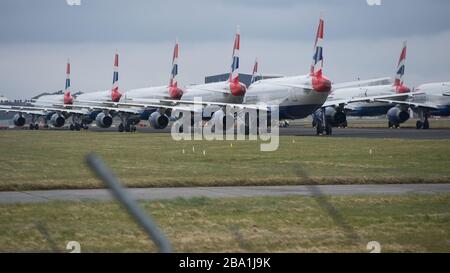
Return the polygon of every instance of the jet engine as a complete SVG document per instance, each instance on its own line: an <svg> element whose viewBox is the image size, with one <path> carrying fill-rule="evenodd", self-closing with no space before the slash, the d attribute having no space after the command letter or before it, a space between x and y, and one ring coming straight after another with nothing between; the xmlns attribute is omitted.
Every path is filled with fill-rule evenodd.
<svg viewBox="0 0 450 273"><path fill-rule="evenodd" d="M346 123L346 114L343 112L339 110L337 110L333 107L326 107L325 110L325 115L327 122L328 122L334 126L338 126L342 125Z"/></svg>
<svg viewBox="0 0 450 273"><path fill-rule="evenodd" d="M112 125L113 119L111 115L100 112L102 113L97 114L96 119L95 117L96 124L98 127L103 128L108 128Z"/></svg>
<svg viewBox="0 0 450 273"><path fill-rule="evenodd" d="M13 121L15 125L16 126L21 127L25 125L26 120L25 117L24 118L21 114L17 114L13 117Z"/></svg>
<svg viewBox="0 0 450 273"><path fill-rule="evenodd" d="M406 121L410 118L410 116L408 112L397 107L392 107L392 108L388 110L387 115L388 120L390 124L395 125L397 125Z"/></svg>
<svg viewBox="0 0 450 273"><path fill-rule="evenodd" d="M149 122L153 129L163 129L167 127L169 123L169 117L166 115L165 114L161 115L161 113L157 111L156 111L152 113L149 118Z"/></svg>
<svg viewBox="0 0 450 273"><path fill-rule="evenodd" d="M61 115L57 113L56 113L52 115L50 119L50 123L55 127L62 127L65 123L65 118Z"/></svg>

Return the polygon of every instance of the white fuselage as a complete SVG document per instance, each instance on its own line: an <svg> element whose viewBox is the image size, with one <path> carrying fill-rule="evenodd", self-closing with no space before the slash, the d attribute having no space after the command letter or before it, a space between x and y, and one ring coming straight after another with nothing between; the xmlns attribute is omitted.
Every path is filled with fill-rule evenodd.
<svg viewBox="0 0 450 273"><path fill-rule="evenodd" d="M169 90L168 86L158 86L156 87L148 87L144 88L132 89L129 90L123 94L120 100L120 102L126 102L135 101L141 99L171 99L169 95Z"/></svg>
<svg viewBox="0 0 450 273"><path fill-rule="evenodd" d="M186 87L185 92L181 98L181 100L193 101L195 98L200 99L200 97L202 101L216 102L225 103L242 103L244 96L235 96L231 93L230 88L230 83L227 81L220 82L216 82L204 84L197 85L193 85ZM210 90L221 90L225 92L208 91Z"/></svg>
<svg viewBox="0 0 450 273"><path fill-rule="evenodd" d="M111 90L105 90L103 91L99 91L84 93L79 95L74 99L74 103L78 102L89 101L100 101L98 102L107 101L111 101Z"/></svg>
<svg viewBox="0 0 450 273"><path fill-rule="evenodd" d="M414 89L414 92L420 92L420 94L415 95L408 101L415 103L421 103L433 105L438 107L439 109L430 111L430 114L438 116L450 116L450 82L440 82L438 83L429 83L420 85Z"/></svg>
<svg viewBox="0 0 450 273"><path fill-rule="evenodd" d="M395 87L389 84L387 85L383 85L369 86L346 88L336 89L332 91L327 101L333 102L334 101L355 99L374 96L391 95L396 93ZM355 110L349 112L350 115L367 116L381 115L386 113L392 105L386 103L380 102L354 102L347 105L346 108Z"/></svg>
<svg viewBox="0 0 450 273"><path fill-rule="evenodd" d="M55 104L60 104L64 102L64 96L63 94L59 94L57 95L45 95L40 97L33 102L33 105L38 106L42 106L44 107L48 106L52 106Z"/></svg>
<svg viewBox="0 0 450 273"><path fill-rule="evenodd" d="M280 114L280 119L297 119L306 117L322 106L329 94L329 92L320 92L313 90L311 83L311 77L308 75L304 75L300 76L295 76L269 79L261 80L254 83L248 88L245 98L244 103L249 104L253 104L264 103L270 105L275 105L279 106ZM311 86L311 89L308 88L294 87L296 85Z"/></svg>

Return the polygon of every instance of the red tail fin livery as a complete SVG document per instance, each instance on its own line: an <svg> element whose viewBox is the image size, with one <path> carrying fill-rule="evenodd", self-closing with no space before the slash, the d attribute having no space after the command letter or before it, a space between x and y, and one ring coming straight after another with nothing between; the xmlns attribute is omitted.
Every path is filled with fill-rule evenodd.
<svg viewBox="0 0 450 273"><path fill-rule="evenodd" d="M400 55L397 67L397 72L396 72L394 85L397 93L406 93L410 92L410 90L407 86L403 85L403 78L405 71L406 52L407 50L407 42L405 41L404 40L402 50Z"/></svg>
<svg viewBox="0 0 450 273"><path fill-rule="evenodd" d="M169 96L173 99L180 99L183 94L183 92L180 88L179 89L177 84L178 66L179 46L178 41L176 41L173 53L172 67L170 80L169 85Z"/></svg>
<svg viewBox="0 0 450 273"><path fill-rule="evenodd" d="M71 96L70 87L70 62L68 59L66 70L66 79L64 95L63 99L63 103L66 104L72 104L73 102L73 97Z"/></svg>
<svg viewBox="0 0 450 273"><path fill-rule="evenodd" d="M119 62L119 56L117 52L116 50L114 64L113 81L113 85L111 91L111 100L114 102L118 102L120 99L122 95L119 90L118 82L119 78L118 70Z"/></svg>
<svg viewBox="0 0 450 273"><path fill-rule="evenodd" d="M311 66L310 74L312 78L312 84L315 91L322 92L329 92L331 89L331 82L327 78L323 76L323 47L324 27L324 23L323 19L320 19L317 31L316 36L314 47L313 62Z"/></svg>
<svg viewBox="0 0 450 273"><path fill-rule="evenodd" d="M238 25L235 38L233 50L232 61L230 76L229 80L231 93L235 96L242 96L244 95L246 91L246 87L241 85L239 81L239 61L240 39L240 32L239 27Z"/></svg>

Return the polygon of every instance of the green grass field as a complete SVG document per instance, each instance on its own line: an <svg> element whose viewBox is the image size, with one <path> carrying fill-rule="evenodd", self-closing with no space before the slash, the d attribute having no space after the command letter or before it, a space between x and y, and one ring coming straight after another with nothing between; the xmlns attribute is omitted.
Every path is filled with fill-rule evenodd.
<svg viewBox="0 0 450 273"><path fill-rule="evenodd" d="M368 118L362 117L364 118L354 117L348 117L348 128L388 128L388 122L386 118ZM430 124L430 128L441 129L446 129L450 128L450 119L445 117L439 118L433 118L433 117L429 119ZM293 125L298 125L307 127L311 127L312 121L311 117L304 119L292 121L289 123ZM411 118L405 122L400 125L401 128L416 128L416 124L417 118Z"/></svg>
<svg viewBox="0 0 450 273"><path fill-rule="evenodd" d="M325 198L303 197L297 196L218 199L196 198L142 203L145 209L152 214L173 244L175 251L182 252L368 252L366 246L369 241L378 241L381 245L381 252L450 252L450 194L437 195L371 196L345 196ZM157 250L138 226L118 204L110 202L99 203L95 202L55 202L57 203L4 205L0 206L0 252L13 252L56 251L69 252L65 248L68 241L78 241L81 245L81 252L148 252ZM333 214L328 211L331 205L334 209Z"/></svg>
<svg viewBox="0 0 450 273"><path fill-rule="evenodd" d="M94 177L84 162L84 156L89 152L94 151L102 157L126 185L134 187L177 186L269 185L351 183L411 183L450 182L450 140L415 140L311 137L281 137L279 149L274 152L260 152L260 142L250 141L173 141L169 134L119 134L115 132L25 131L0 131L0 190L19 190L73 188L97 188L103 185Z"/></svg>

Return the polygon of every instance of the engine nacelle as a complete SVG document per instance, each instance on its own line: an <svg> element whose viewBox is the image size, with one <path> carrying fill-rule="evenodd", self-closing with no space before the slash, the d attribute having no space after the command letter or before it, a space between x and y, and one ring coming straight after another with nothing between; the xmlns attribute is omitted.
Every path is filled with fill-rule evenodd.
<svg viewBox="0 0 450 273"><path fill-rule="evenodd" d="M332 122L330 123L334 126L338 126L345 123L346 121L346 115L344 112L337 110L333 107L326 107L325 110L325 116L328 122Z"/></svg>
<svg viewBox="0 0 450 273"><path fill-rule="evenodd" d="M215 111L212 116L211 119L217 127L216 128L226 129L227 130L233 126L234 124L234 116L228 113L229 114L225 114L222 109L217 111Z"/></svg>
<svg viewBox="0 0 450 273"><path fill-rule="evenodd" d="M408 112L397 107L392 107L392 108L388 110L387 115L388 120L393 124L398 124L402 123L406 121L410 118L410 116Z"/></svg>
<svg viewBox="0 0 450 273"><path fill-rule="evenodd" d="M156 111L152 113L149 118L149 122L152 128L157 129L163 129L167 127L169 123L169 117L166 115L165 114L161 115L161 113L157 111Z"/></svg>
<svg viewBox="0 0 450 273"><path fill-rule="evenodd" d="M13 119L14 125L20 127L24 126L26 121L25 116L24 118L21 114L18 114L14 115Z"/></svg>
<svg viewBox="0 0 450 273"><path fill-rule="evenodd" d="M96 118L95 119L97 127L104 128L108 128L112 125L113 119L111 115L100 112L102 113L97 114Z"/></svg>
<svg viewBox="0 0 450 273"><path fill-rule="evenodd" d="M54 126L55 127L62 127L65 123L65 118L61 115L57 113L56 113L52 115L50 119L50 124Z"/></svg>

